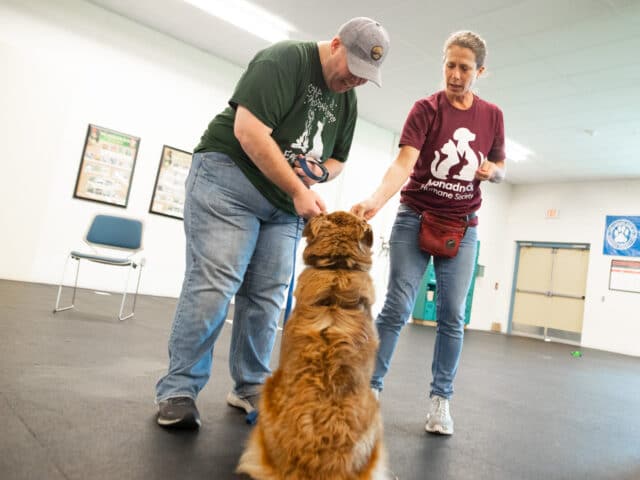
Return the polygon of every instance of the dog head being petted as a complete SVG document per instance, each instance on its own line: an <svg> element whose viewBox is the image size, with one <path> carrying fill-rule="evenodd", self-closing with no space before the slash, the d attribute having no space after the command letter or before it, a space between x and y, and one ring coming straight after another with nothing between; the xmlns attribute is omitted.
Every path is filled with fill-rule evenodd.
<svg viewBox="0 0 640 480"><path fill-rule="evenodd" d="M303 258L306 265L321 268L340 268L367 271L371 268L372 258L373 232L370 225L363 219L348 212L339 211L328 214L322 214L311 219L306 225L303 232L307 244L303 254Z"/></svg>

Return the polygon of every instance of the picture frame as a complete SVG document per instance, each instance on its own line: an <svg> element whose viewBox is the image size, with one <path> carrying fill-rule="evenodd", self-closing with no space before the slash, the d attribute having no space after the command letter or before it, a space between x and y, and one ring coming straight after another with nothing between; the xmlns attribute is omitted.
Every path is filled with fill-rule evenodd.
<svg viewBox="0 0 640 480"><path fill-rule="evenodd" d="M140 142L140 138L131 135L95 125L89 123L87 131L73 196L75 198L126 208L127 206Z"/></svg>
<svg viewBox="0 0 640 480"><path fill-rule="evenodd" d="M151 201L148 212L168 217L183 220L184 216L185 187L185 183L191 164L193 153L166 145L163 145Z"/></svg>

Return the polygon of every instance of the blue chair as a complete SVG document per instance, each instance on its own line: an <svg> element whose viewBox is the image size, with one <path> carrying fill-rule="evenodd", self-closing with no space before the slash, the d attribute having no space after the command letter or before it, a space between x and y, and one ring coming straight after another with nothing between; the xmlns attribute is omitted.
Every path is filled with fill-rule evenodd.
<svg viewBox="0 0 640 480"><path fill-rule="evenodd" d="M117 318L122 321L134 316L136 301L139 287L142 268L145 262L144 258L138 258L137 253L142 250L142 244L143 222L139 220L100 214L95 216L84 239L84 240L94 252L86 253L75 251L71 251L65 262L61 282L59 286L54 313L74 308L80 263L81 259L102 264L121 267L128 267L128 272L119 313ZM77 261L72 300L70 306L60 306L64 277L70 258ZM138 276L133 305L130 313L124 316L124 308L131 271L138 269ZM104 256L97 248L104 248L122 251L129 254L124 257Z"/></svg>

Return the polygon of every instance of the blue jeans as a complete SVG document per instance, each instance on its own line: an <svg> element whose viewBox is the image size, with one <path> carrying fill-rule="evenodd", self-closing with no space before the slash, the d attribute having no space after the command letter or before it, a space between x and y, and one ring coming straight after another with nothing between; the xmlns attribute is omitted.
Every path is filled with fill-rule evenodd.
<svg viewBox="0 0 640 480"><path fill-rule="evenodd" d="M249 181L229 157L220 153L195 153L186 183L184 226L186 237L186 270L169 340L169 371L156 384L156 401L179 396L187 396L195 399L210 377L214 344L225 322L231 299L236 295L229 360L230 373L235 383L234 391L241 397L255 394L271 372L269 364L277 331L277 324L292 271L294 250L303 226L302 219L274 207Z"/></svg>
<svg viewBox="0 0 640 480"><path fill-rule="evenodd" d="M399 208L390 238L390 270L387 293L384 305L376 320L380 341L374 373L371 382L371 387L382 390L383 386L383 377L388 371L401 329L407 322L413 310L418 289L431 256L419 249L418 242L418 235L420 224L420 217L413 209L401 204ZM458 254L453 258L434 257L437 290L436 313L437 325L432 364L432 381L430 394L450 398L453 393L453 382L457 371L463 343L466 299L472 278L477 248L477 227L469 227L460 245Z"/></svg>

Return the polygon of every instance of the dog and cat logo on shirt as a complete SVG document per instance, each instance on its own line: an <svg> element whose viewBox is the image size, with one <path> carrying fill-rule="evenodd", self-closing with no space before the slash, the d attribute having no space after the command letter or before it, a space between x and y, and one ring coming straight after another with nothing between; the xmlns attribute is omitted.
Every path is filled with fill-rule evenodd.
<svg viewBox="0 0 640 480"><path fill-rule="evenodd" d="M451 200L470 200L474 194L474 187L473 182L476 170L486 158L481 151L477 154L470 144L476 139L476 134L465 127L460 127L455 130L451 138L446 141L441 148L434 151L434 157L430 166L431 178L419 188L437 196Z"/></svg>
<svg viewBox="0 0 640 480"><path fill-rule="evenodd" d="M479 159L475 151L471 148L470 143L476 139L476 134L464 127L459 127L453 134L453 138L448 140L440 149L435 151L435 157L431 164L431 173L436 179L445 180L449 178L450 170L455 166L465 161L465 163L461 170L452 177L455 179L465 181L473 181L475 173L480 164L486 159L481 151Z"/></svg>

